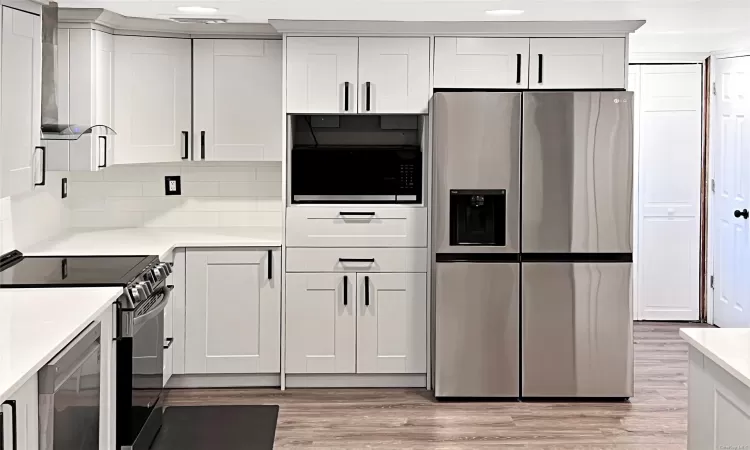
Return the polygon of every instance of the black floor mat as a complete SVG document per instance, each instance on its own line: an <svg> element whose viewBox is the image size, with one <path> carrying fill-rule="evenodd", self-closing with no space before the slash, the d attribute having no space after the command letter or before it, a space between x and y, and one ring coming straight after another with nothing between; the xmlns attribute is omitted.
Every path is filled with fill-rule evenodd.
<svg viewBox="0 0 750 450"><path fill-rule="evenodd" d="M268 450L273 449L279 406L273 405L254 405L252 406L192 406L168 407L164 414L163 425L150 450Z"/></svg>

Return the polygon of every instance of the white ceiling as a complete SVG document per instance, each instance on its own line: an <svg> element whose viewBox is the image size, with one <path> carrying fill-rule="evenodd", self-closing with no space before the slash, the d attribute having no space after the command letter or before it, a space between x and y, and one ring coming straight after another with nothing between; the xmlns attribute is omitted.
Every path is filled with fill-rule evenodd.
<svg viewBox="0 0 750 450"><path fill-rule="evenodd" d="M177 7L193 5L215 7L220 10L214 15L228 18L234 22L265 22L269 19L326 20L472 21L479 20L609 20L646 19L647 23L634 37L631 50L635 52L670 52L674 51L703 52L727 49L750 45L750 0L181 0L58 0L60 6L73 7L103 8L128 16L159 18L186 16L177 11ZM488 16L484 11L494 9L518 9L526 11L522 15L510 17Z"/></svg>

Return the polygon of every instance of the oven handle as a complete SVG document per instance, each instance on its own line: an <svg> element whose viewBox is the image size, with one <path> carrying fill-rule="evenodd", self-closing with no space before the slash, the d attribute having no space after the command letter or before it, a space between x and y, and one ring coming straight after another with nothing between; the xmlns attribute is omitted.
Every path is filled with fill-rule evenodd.
<svg viewBox="0 0 750 450"><path fill-rule="evenodd" d="M8 400L0 404L0 408L3 406L9 406L11 410L10 412L10 416L12 423L12 429L13 433L12 438L12 450L17 450L18 445L17 441L18 429L17 419L16 400ZM4 442L0 439L0 450L4 449ZM0 427L4 427L4 422L0 419ZM0 418L2 418L2 414L0 414ZM1 434L0 438L3 438Z"/></svg>
<svg viewBox="0 0 750 450"><path fill-rule="evenodd" d="M139 327L144 323L155 317L163 311L166 307L170 299L172 290L174 289L174 285L169 285L164 287L162 291L164 294L163 300L156 305L147 313L141 316L135 318L133 322L134 330Z"/></svg>

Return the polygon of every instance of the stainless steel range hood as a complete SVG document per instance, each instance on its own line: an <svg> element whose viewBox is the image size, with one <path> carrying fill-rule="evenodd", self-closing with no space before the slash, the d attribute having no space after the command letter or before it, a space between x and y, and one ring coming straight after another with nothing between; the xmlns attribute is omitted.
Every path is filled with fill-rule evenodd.
<svg viewBox="0 0 750 450"><path fill-rule="evenodd" d="M50 1L49 5L43 6L42 13L42 115L41 140L78 140L82 135L94 133L98 135L117 135L113 129L105 125L71 124L61 124L58 120L57 87L57 40L58 18L58 4Z"/></svg>

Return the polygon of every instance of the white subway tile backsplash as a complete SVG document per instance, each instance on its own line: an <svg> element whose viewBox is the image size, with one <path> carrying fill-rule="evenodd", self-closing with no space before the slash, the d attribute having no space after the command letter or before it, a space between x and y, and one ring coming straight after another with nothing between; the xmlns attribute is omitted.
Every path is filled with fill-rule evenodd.
<svg viewBox="0 0 750 450"><path fill-rule="evenodd" d="M135 211L74 211L71 212L71 227L76 228L82 227L101 228L132 227L138 227L143 226L143 213Z"/></svg>
<svg viewBox="0 0 750 450"><path fill-rule="evenodd" d="M219 196L220 189L219 188L220 182L186 182L182 181L182 196L189 197L212 197Z"/></svg>
<svg viewBox="0 0 750 450"><path fill-rule="evenodd" d="M252 196L275 197L280 197L281 193L281 186L280 182L222 182L220 185L220 196Z"/></svg>
<svg viewBox="0 0 750 450"><path fill-rule="evenodd" d="M186 211L256 211L258 207L256 199L251 197L194 197L186 199L180 206L180 209ZM280 203L278 198L276 203Z"/></svg>
<svg viewBox="0 0 750 450"><path fill-rule="evenodd" d="M180 175L181 171L180 167L139 165L122 165L107 168L101 171L104 181L124 181L131 182L138 181L145 182L158 181L163 180L164 175Z"/></svg>
<svg viewBox="0 0 750 450"><path fill-rule="evenodd" d="M256 170L256 181L281 181L281 167L279 166L277 167L258 167Z"/></svg>
<svg viewBox="0 0 750 450"><path fill-rule="evenodd" d="M273 212L281 211L282 207L282 204L279 197L261 197L256 199L257 209L259 211L275 211Z"/></svg>
<svg viewBox="0 0 750 450"><path fill-rule="evenodd" d="M70 196L70 193L69 196L64 202L65 206L73 210L82 211L104 211L106 208L107 197L102 196L84 195Z"/></svg>
<svg viewBox="0 0 750 450"><path fill-rule="evenodd" d="M152 197L165 196L165 181L162 181L156 182L146 182L142 183L142 195L145 197L151 196Z"/></svg>
<svg viewBox="0 0 750 450"><path fill-rule="evenodd" d="M144 214L144 222L143 226L148 227L215 227L220 226L218 216L221 213L213 212L196 212L174 211L165 211L161 212L149 211Z"/></svg>
<svg viewBox="0 0 750 450"><path fill-rule="evenodd" d="M280 226L281 222L281 212L219 212L219 226L224 227L236 227L259 226Z"/></svg>
<svg viewBox="0 0 750 450"><path fill-rule="evenodd" d="M182 173L182 181L186 182L199 181L254 181L256 178L256 168L247 165L236 167L216 167L188 166L183 168Z"/></svg>

